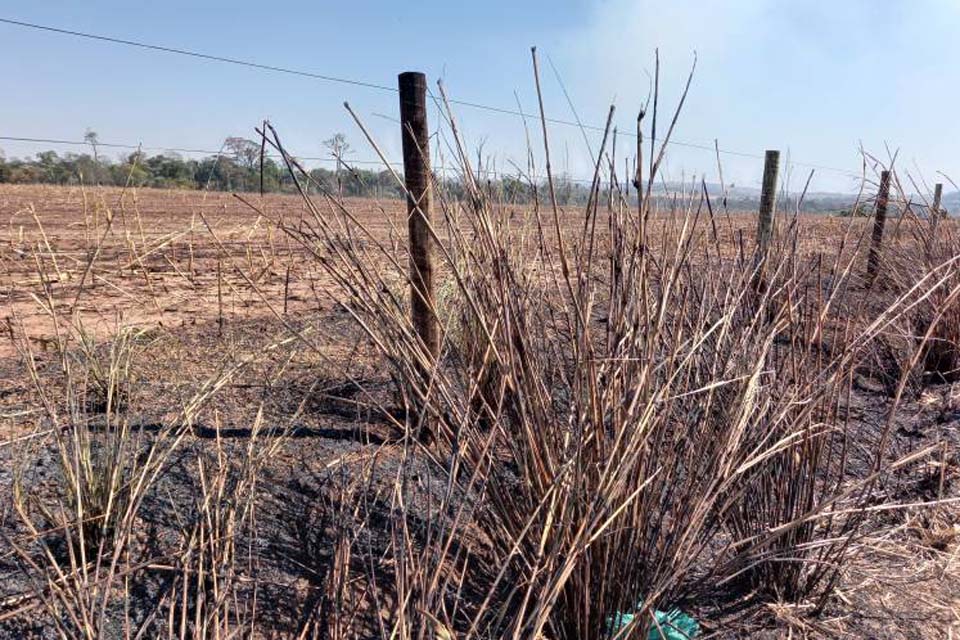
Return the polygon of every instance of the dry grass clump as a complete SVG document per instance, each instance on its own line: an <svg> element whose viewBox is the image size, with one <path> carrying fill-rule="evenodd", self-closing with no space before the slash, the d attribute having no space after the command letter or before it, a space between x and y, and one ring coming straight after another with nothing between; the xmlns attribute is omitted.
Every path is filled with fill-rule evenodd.
<svg viewBox="0 0 960 640"><path fill-rule="evenodd" d="M37 596L59 632L66 637L95 637L107 631L105 611L116 598L115 590L122 585L122 576L132 560L128 553L138 527L138 513L147 487L151 484L171 449L166 439L148 446L131 428L118 400L135 354L138 332L122 329L105 354L87 339L78 339L79 348L69 348L70 335L61 336L59 375L41 375L29 350L24 352L35 390L41 401L55 441L57 483L45 491L18 472L14 485L14 507L21 523L31 535L25 540L11 540L15 552L37 586Z"/></svg>
<svg viewBox="0 0 960 640"><path fill-rule="evenodd" d="M960 287L960 270L953 262L960 253L960 242L954 226L942 223L936 224L928 222L926 226L927 235L925 268L943 276L944 284L933 292L918 320L916 330L922 341L920 361L922 365L924 378L935 383L960 381L960 302L954 292Z"/></svg>
<svg viewBox="0 0 960 640"><path fill-rule="evenodd" d="M861 371L881 384L889 396L917 397L927 385L957 381L960 370L960 302L957 298L960 287L960 270L956 264L960 251L955 226L941 219L942 213L929 212L920 218L921 209L904 193L897 176L892 174L898 193L890 201L897 216L888 222L880 257L880 268L877 276L860 283L853 314L867 323L891 304L901 303L905 310L878 335L861 365Z"/></svg>
<svg viewBox="0 0 960 640"><path fill-rule="evenodd" d="M42 610L49 628L62 638L145 637L223 637L255 626L255 601L238 579L242 572L252 573L248 550L237 548L237 538L249 539L254 513L257 474L274 452L274 445L260 445L258 420L253 426L247 448L227 454L217 436L214 456L183 447L203 406L243 365L224 366L187 398L178 413L156 426L139 423L127 402L144 345L144 331L121 326L105 348L95 344L83 330L65 324L55 359L40 366L24 336L17 341L43 412L28 455L17 463L12 490L17 534L4 537L32 591L6 598L4 605L25 616ZM186 459L196 478L194 490L174 505L159 490L160 480ZM175 523L162 542L156 539L157 532L149 513L166 504ZM47 454L54 457L52 479L40 472ZM145 604L141 592L154 588L155 599ZM39 445L49 436L53 442L49 454Z"/></svg>
<svg viewBox="0 0 960 640"><path fill-rule="evenodd" d="M850 433L840 407L856 366L881 334L946 285L929 277L862 322L843 317L853 258L838 258L831 268L794 252L801 227L794 222L768 252L743 252L733 261L722 251L699 193L676 198L655 241L647 231L653 203L648 197L635 212L621 190L615 206L600 209L599 174L607 149L601 146L592 201L572 226L554 199L526 220L473 183L468 157L460 153L467 202L441 201L432 223L438 259L447 277L440 357L435 361L419 339L395 282L405 279L409 257L401 247L380 243L332 193L323 203L304 196L313 219L288 232L312 252L345 297L344 303L389 366L409 407L399 425L412 437L428 429L437 437L430 456L449 476L449 486L430 517L426 539L411 539L405 474L397 476L393 555L398 602L389 637L424 637L425 628L460 637L645 638L657 609L668 610L720 589L730 596L824 605L857 535L874 481L885 471L883 451L873 451L875 468L854 482L847 467ZM634 622L619 628L608 622L619 612L637 612ZM472 602L461 602L459 585L469 584L480 593ZM298 181L310 180L291 158L287 164ZM659 160L651 163L647 179L655 181ZM284 152L273 130L269 143Z"/></svg>

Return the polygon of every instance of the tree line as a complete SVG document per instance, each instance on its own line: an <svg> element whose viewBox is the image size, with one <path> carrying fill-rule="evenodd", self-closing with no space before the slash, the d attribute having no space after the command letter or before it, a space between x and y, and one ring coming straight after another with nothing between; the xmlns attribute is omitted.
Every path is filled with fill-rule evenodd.
<svg viewBox="0 0 960 640"><path fill-rule="evenodd" d="M92 149L88 152L61 154L51 150L40 152L29 158L0 158L0 183L71 185L131 186L135 187L239 191L293 192L296 188L285 167L272 157L261 157L261 146L257 142L242 138L227 138L221 153L198 159L185 157L175 152L149 154L138 151L125 154L114 160L99 153L97 136L88 132L86 139ZM345 160L335 158L336 169L317 168L310 170L311 179L324 189L347 196L401 197L402 192L388 171L375 171L351 168Z"/></svg>
<svg viewBox="0 0 960 640"><path fill-rule="evenodd" d="M41 152L30 158L4 158L0 153L0 183L107 186L248 192L295 193L298 189L285 166L269 155L261 158L261 144L255 141L237 137L226 138L220 154L197 159L170 152L157 153L131 152L114 159L103 156L97 134L88 130L85 139L90 148L89 152L60 154L51 150ZM350 197L399 199L405 196L393 172L385 169L374 170L355 167L349 162L350 147L342 133L322 142L330 154L332 168L309 168L310 180L301 180L301 185L311 193L324 192ZM532 184L524 178L502 175L494 180L481 171L475 177L475 182L496 200L519 203L529 203L537 199L547 205L550 197L547 185L542 182ZM590 185L559 174L554 177L554 193L560 205L583 205L589 201ZM849 206L850 197L823 194L806 198L803 208L809 212L841 212ZM731 210L748 210L757 207L757 194L738 193L734 188L726 197L712 184L711 197ZM461 178L438 179L439 187L447 197L462 198L467 195ZM670 198L669 190L665 184L654 189L654 198ZM605 184L598 192L601 206L605 205L608 195ZM780 208L796 206L792 198L784 198ZM635 196L631 192L630 202L635 203Z"/></svg>
<svg viewBox="0 0 960 640"><path fill-rule="evenodd" d="M91 151L61 153L51 150L40 152L29 158L0 158L0 183L105 186L249 192L292 193L298 190L286 167L269 155L261 158L261 145L256 141L236 137L226 138L220 154L197 159L170 152L151 154L140 151L127 153L114 160L100 153L100 143L96 133L88 131L84 138ZM347 157L351 148L341 133L322 143L330 153L332 168L309 169L310 179L300 181L312 192L325 191L346 197L403 198L403 191L392 171L363 169L352 165ZM508 201L529 202L535 197L545 197L546 191L518 178L504 176L495 180L487 179L481 172L476 179L483 188L498 191ZM586 203L590 188L561 176L556 178L557 196L562 204ZM440 181L442 189L452 196L465 196L462 180L454 178Z"/></svg>

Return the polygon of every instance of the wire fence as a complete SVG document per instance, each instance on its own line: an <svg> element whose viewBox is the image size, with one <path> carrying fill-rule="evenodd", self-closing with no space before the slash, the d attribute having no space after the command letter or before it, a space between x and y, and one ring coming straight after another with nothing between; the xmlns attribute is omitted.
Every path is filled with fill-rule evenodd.
<svg viewBox="0 0 960 640"><path fill-rule="evenodd" d="M371 81L334 75L175 47L101 34L93 33L1 17L0 24L31 30L185 57L212 62L237 66L259 71L301 77L317 81L347 85L378 91L396 93L398 88ZM672 138L666 141L670 146L700 150L721 155L763 160L763 154L722 148L716 142L711 145ZM540 120L539 116L516 109L460 99L448 99L452 105L530 120ZM861 173L824 164L790 159L784 163L788 167L830 172L853 178L862 178ZM112 143L99 143L106 148L131 149L216 154L220 152L200 149L182 149L174 147L143 147L139 145ZM604 127L562 119L545 117L546 123L576 128L584 131L603 132ZM87 144L86 142L10 136L0 136L0 140L72 145ZM355 160L351 164L362 165L383 165L381 160ZM303 160L322 162L336 161L328 157L297 157ZM618 132L619 136L636 139L637 134L630 132ZM593 179L571 178L572 182L591 183ZM653 137L655 143L663 142ZM390 165L401 166L399 162Z"/></svg>

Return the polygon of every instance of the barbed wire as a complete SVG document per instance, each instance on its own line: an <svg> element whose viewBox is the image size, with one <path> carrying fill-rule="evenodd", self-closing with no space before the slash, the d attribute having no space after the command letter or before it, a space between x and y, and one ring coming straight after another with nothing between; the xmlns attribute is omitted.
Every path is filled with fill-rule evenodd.
<svg viewBox="0 0 960 640"><path fill-rule="evenodd" d="M375 82L326 74L197 51L163 45L159 45L131 39L92 33L13 19L0 17L0 23L23 28L160 52L184 56L209 61L240 66L257 70L295 76L394 93L398 92L397 88ZM706 151L724 155L763 160L763 154L720 148L719 146L680 140L671 138L665 142L669 145ZM538 120L539 116L511 108L495 106L467 100L449 99L450 103L458 106L526 119ZM836 173L860 179L862 174L845 169L834 167L825 164L788 160L786 165ZM550 117L544 119L549 123L603 133L603 127ZM636 139L636 134L631 132L618 132L623 136ZM654 138L655 143L663 140Z"/></svg>

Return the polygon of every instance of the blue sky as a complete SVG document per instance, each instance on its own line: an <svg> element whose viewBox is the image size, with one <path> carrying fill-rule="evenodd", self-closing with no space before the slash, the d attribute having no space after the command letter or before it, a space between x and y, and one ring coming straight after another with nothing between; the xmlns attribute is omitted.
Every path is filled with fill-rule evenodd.
<svg viewBox="0 0 960 640"><path fill-rule="evenodd" d="M759 155L767 148L780 148L794 161L859 171L859 146L886 159L888 150L899 150L898 168L934 181L938 170L960 179L960 85L957 81L960 3L955 0L734 1L656 0L425 2L229 2L141 2L55 0L0 3L0 16L394 86L399 70L423 70L432 82L442 76L450 97L514 109L518 99L526 112L537 108L528 47L539 46L548 116L574 118L551 66L555 66L582 121L602 125L609 103L615 103L620 131L633 131L636 114L648 92L655 48L661 51L663 121L675 104L696 50L698 64L688 102L675 134L676 139ZM145 146L217 149L225 136L248 135L264 117L271 120L294 152L309 157L323 154L322 140L341 130L353 144L355 160L375 157L341 105L347 99L393 159L400 156L395 93L281 75L1 25L4 50L0 71L7 87L0 108L0 135L78 139L91 127L107 142L142 142ZM499 169L525 163L525 136L520 118L459 107L455 111L471 148L482 147ZM550 127L554 166L578 177L589 176L592 160L580 131L559 125ZM668 179L702 175L716 180L716 160L710 151L673 146L666 169ZM723 155L726 181L752 187L759 183L762 159ZM814 190L849 190L852 178L824 169L815 173ZM37 145L0 142L7 156L23 156L41 150ZM797 165L788 176L795 189L801 187L809 168ZM619 153L635 144L631 138L619 138ZM540 166L539 130L532 128ZM599 134L589 133L590 146L596 148Z"/></svg>

